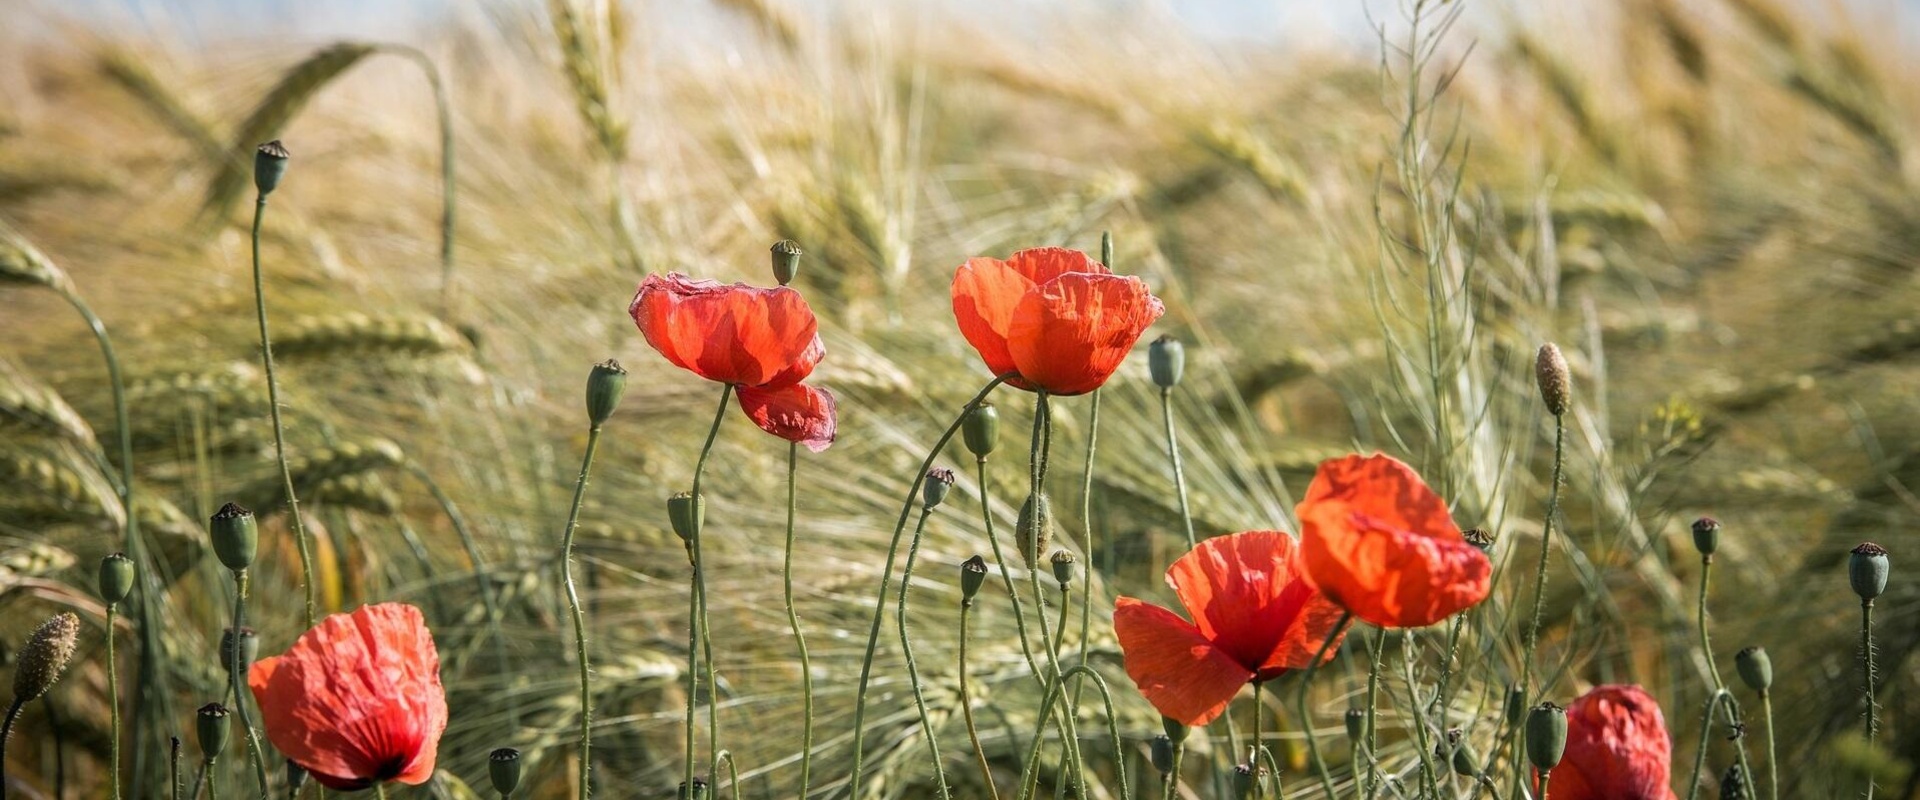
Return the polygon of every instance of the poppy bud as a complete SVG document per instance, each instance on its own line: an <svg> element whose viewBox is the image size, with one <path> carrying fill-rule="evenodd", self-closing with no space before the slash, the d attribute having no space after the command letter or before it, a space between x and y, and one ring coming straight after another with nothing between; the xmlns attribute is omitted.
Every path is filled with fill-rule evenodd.
<svg viewBox="0 0 1920 800"><path fill-rule="evenodd" d="M1484 529L1472 528L1463 532L1463 537L1465 541L1490 556L1495 540L1493 535Z"/></svg>
<svg viewBox="0 0 1920 800"><path fill-rule="evenodd" d="M999 416L995 407L988 403L982 403L967 413L963 421L963 438L966 448L977 458L984 459L996 448L999 432Z"/></svg>
<svg viewBox="0 0 1920 800"><path fill-rule="evenodd" d="M679 799L684 800L703 800L707 795L707 782L700 778L695 778L690 784L683 782L679 788Z"/></svg>
<svg viewBox="0 0 1920 800"><path fill-rule="evenodd" d="M1764 696L1770 687L1772 680L1772 668L1769 656L1763 647L1752 646L1740 650L1736 655L1736 668L1743 682L1750 688Z"/></svg>
<svg viewBox="0 0 1920 800"><path fill-rule="evenodd" d="M586 404L591 425L598 428L612 415L625 391L628 373L615 359L609 359L604 362L597 364L591 369L586 392Z"/></svg>
<svg viewBox="0 0 1920 800"><path fill-rule="evenodd" d="M704 496L698 497L689 492L681 492L669 497L667 505L671 526L675 534L691 547L691 543L699 534L704 522Z"/></svg>
<svg viewBox="0 0 1920 800"><path fill-rule="evenodd" d="M1235 797L1245 800L1255 796L1256 784L1264 782L1265 769L1249 763L1235 764L1231 772L1230 780Z"/></svg>
<svg viewBox="0 0 1920 800"><path fill-rule="evenodd" d="M249 627L241 627L236 637L235 628L224 629L219 648L221 667L231 673L234 665L235 647L236 638L238 639L240 661L239 666L242 675L246 675L258 654L258 639L255 631Z"/></svg>
<svg viewBox="0 0 1920 800"><path fill-rule="evenodd" d="M1737 764L1730 767L1722 778L1718 794L1719 800L1748 800L1749 796L1744 775Z"/></svg>
<svg viewBox="0 0 1920 800"><path fill-rule="evenodd" d="M257 521L253 512L235 503L228 502L210 519L210 536L213 547L221 562L229 569L237 572L248 568L256 558L258 543Z"/></svg>
<svg viewBox="0 0 1920 800"><path fill-rule="evenodd" d="M1471 777L1478 776L1481 770L1480 761L1470 742L1466 740L1462 731L1456 728L1447 731L1445 743L1438 746L1435 754L1445 759L1449 748L1452 752L1450 765L1456 775Z"/></svg>
<svg viewBox="0 0 1920 800"><path fill-rule="evenodd" d="M1509 730L1518 730L1524 723L1527 712L1526 702L1527 698L1525 690L1517 685L1510 685L1507 690L1503 708L1505 723Z"/></svg>
<svg viewBox="0 0 1920 800"><path fill-rule="evenodd" d="M1182 379L1184 368L1184 344L1170 335L1163 335L1149 345L1149 367L1153 382L1162 389L1170 389L1178 385Z"/></svg>
<svg viewBox="0 0 1920 800"><path fill-rule="evenodd" d="M13 689L16 704L23 704L33 701L47 692L61 677L76 649L80 624L77 616L71 612L58 614L44 621L35 629L17 652Z"/></svg>
<svg viewBox="0 0 1920 800"><path fill-rule="evenodd" d="M1849 580L1854 591L1867 605L1884 592L1888 579L1890 565L1887 549L1877 544L1868 541L1852 549L1849 564Z"/></svg>
<svg viewBox="0 0 1920 800"><path fill-rule="evenodd" d="M782 239L771 246L771 265L773 274L779 286L787 286L795 279L803 251L793 239Z"/></svg>
<svg viewBox="0 0 1920 800"><path fill-rule="evenodd" d="M1151 741L1150 752L1150 759L1154 768L1163 775L1171 772L1173 768L1173 763L1176 746L1168 735L1160 734L1153 737Z"/></svg>
<svg viewBox="0 0 1920 800"><path fill-rule="evenodd" d="M258 145L254 166L254 181L259 195L263 198L276 189L286 171L290 154L278 139Z"/></svg>
<svg viewBox="0 0 1920 800"><path fill-rule="evenodd" d="M230 738L231 731L228 719L230 712L224 705L214 702L198 709L196 720L196 731L204 762L211 763L224 753Z"/></svg>
<svg viewBox="0 0 1920 800"><path fill-rule="evenodd" d="M1050 562L1053 574L1063 588L1070 584L1073 580L1075 558L1065 550L1056 550L1050 557Z"/></svg>
<svg viewBox="0 0 1920 800"><path fill-rule="evenodd" d="M124 601L130 594L133 587L135 572L134 562L122 553L112 553L101 560L98 573L98 590L103 601L110 606Z"/></svg>
<svg viewBox="0 0 1920 800"><path fill-rule="evenodd" d="M1548 702L1533 708L1528 715L1524 732L1528 758L1534 767L1542 771L1549 771L1558 765L1564 753L1568 732L1568 723L1565 710Z"/></svg>
<svg viewBox="0 0 1920 800"><path fill-rule="evenodd" d="M1045 494L1029 495L1020 512L1016 528L1016 543L1025 566L1029 569L1036 569L1038 554L1045 551L1051 539L1053 524L1050 502Z"/></svg>
<svg viewBox="0 0 1920 800"><path fill-rule="evenodd" d="M494 750L490 753L488 761L489 775L494 789L504 797L510 795L517 787L520 780L521 766L521 753L517 749L507 747Z"/></svg>
<svg viewBox="0 0 1920 800"><path fill-rule="evenodd" d="M1696 548L1709 561L1717 549L1721 524L1715 518L1704 516L1694 521L1691 526L1692 535Z"/></svg>
<svg viewBox="0 0 1920 800"><path fill-rule="evenodd" d="M1365 714L1361 709L1351 708L1344 713L1344 722L1347 734L1350 742L1359 743L1365 735Z"/></svg>
<svg viewBox="0 0 1920 800"><path fill-rule="evenodd" d="M1568 365L1559 348L1554 343L1546 343L1539 348L1536 359L1536 380L1541 395L1550 413L1557 417L1565 414L1568 409L1570 396L1570 373Z"/></svg>
<svg viewBox="0 0 1920 800"><path fill-rule="evenodd" d="M288 758L286 765L287 784L290 795L298 795L308 780L309 774L305 768Z"/></svg>
<svg viewBox="0 0 1920 800"><path fill-rule="evenodd" d="M1176 746L1183 744L1189 736L1190 728L1185 724L1164 715L1162 719L1164 732Z"/></svg>
<svg viewBox="0 0 1920 800"><path fill-rule="evenodd" d="M962 563L960 583L963 597L962 601L963 607L971 607L974 598L986 580L988 570L985 561L981 556L976 554Z"/></svg>
<svg viewBox="0 0 1920 800"><path fill-rule="evenodd" d="M928 471L923 482L923 509L930 511L939 506L944 500L955 481L955 475L951 470L942 468L935 468Z"/></svg>

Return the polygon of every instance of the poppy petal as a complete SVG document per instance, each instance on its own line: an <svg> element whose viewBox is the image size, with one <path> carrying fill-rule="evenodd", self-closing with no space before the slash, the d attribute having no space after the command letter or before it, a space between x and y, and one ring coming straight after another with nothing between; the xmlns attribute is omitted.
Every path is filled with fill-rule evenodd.
<svg viewBox="0 0 1920 800"><path fill-rule="evenodd" d="M1163 715L1191 726L1204 725L1221 715L1240 688L1255 675L1206 639L1198 628L1165 609L1128 597L1119 597L1114 610L1115 633L1124 655L1125 669L1142 694Z"/></svg>
<svg viewBox="0 0 1920 800"><path fill-rule="evenodd" d="M1407 465L1391 457L1354 455L1324 462L1296 510L1301 526L1301 553L1307 579L1327 597L1369 623L1392 628L1424 627L1480 602L1489 592L1491 566L1485 554L1465 541L1444 504Z"/></svg>
<svg viewBox="0 0 1920 800"><path fill-rule="evenodd" d="M1553 770L1552 797L1573 800L1664 800L1670 796L1671 742L1659 705L1641 687L1629 685L1601 685L1576 699L1568 708L1568 742L1563 761Z"/></svg>
<svg viewBox="0 0 1920 800"><path fill-rule="evenodd" d="M828 390L795 383L784 388L739 387L738 394L739 406L762 430L786 440L804 445L813 452L822 452L832 444L837 434L837 414L835 398Z"/></svg>
<svg viewBox="0 0 1920 800"><path fill-rule="evenodd" d="M817 360L817 321L801 294L787 287L764 289L738 283L725 285L709 280L695 280L678 273L648 276L639 287L628 311L650 345L671 362L708 380L739 385L760 386L778 378L792 383L803 379Z"/></svg>
<svg viewBox="0 0 1920 800"><path fill-rule="evenodd" d="M1008 349L1007 335L1014 309L1034 284L1030 279L997 258L976 257L969 260L956 270L951 289L953 312L963 335L980 355L988 368L994 375L1003 375L1014 371L1013 359Z"/></svg>
<svg viewBox="0 0 1920 800"><path fill-rule="evenodd" d="M1014 309L1005 339L1015 368L1026 383L1057 395L1079 395L1100 387L1120 365L1145 329L1164 313L1164 306L1137 277L1071 272L1040 285L1023 297Z"/></svg>
<svg viewBox="0 0 1920 800"><path fill-rule="evenodd" d="M756 386L766 389L779 389L794 385L811 375L812 371L825 356L824 344L817 332L811 344L796 361L790 364L763 383Z"/></svg>

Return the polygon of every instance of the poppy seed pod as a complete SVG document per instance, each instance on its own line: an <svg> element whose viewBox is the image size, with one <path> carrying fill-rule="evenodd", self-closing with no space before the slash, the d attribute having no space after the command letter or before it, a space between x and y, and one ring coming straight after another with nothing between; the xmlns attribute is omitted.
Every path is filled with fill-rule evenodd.
<svg viewBox="0 0 1920 800"><path fill-rule="evenodd" d="M249 568L257 556L258 540L257 520L253 512L235 503L228 502L211 517L209 528L212 545L221 562L229 569L237 572Z"/></svg>
<svg viewBox="0 0 1920 800"><path fill-rule="evenodd" d="M1180 383L1184 373L1184 344L1170 335L1157 338L1149 345L1149 367L1153 382L1162 389L1172 389Z"/></svg>
<svg viewBox="0 0 1920 800"><path fill-rule="evenodd" d="M1462 532L1463 539L1485 554L1491 555L1495 540L1494 536L1486 530L1478 528L1472 528Z"/></svg>
<svg viewBox="0 0 1920 800"><path fill-rule="evenodd" d="M224 628L219 647L221 667L231 673L234 665L236 639L239 647L239 668L242 675L246 674L257 657L259 644L256 633L251 627L241 627L237 634L234 628Z"/></svg>
<svg viewBox="0 0 1920 800"><path fill-rule="evenodd" d="M1770 657L1763 647L1751 646L1738 651L1735 660L1737 671L1743 682L1750 688L1764 696L1769 689L1773 678Z"/></svg>
<svg viewBox="0 0 1920 800"><path fill-rule="evenodd" d="M35 629L17 652L13 689L16 704L22 704L33 701L47 692L61 677L76 649L80 624L77 616L71 612L58 614L44 621Z"/></svg>
<svg viewBox="0 0 1920 800"><path fill-rule="evenodd" d="M290 154L278 139L257 146L254 167L254 181L259 195L263 198L275 190L286 172Z"/></svg>
<svg viewBox="0 0 1920 800"><path fill-rule="evenodd" d="M965 446L976 458L984 459L995 450L999 436L999 416L996 408L991 403L982 403L967 413L963 421L962 433Z"/></svg>
<svg viewBox="0 0 1920 800"><path fill-rule="evenodd" d="M694 538L698 536L704 523L704 496L697 497L688 491L673 495L668 499L667 506L671 526L675 534L690 546Z"/></svg>
<svg viewBox="0 0 1920 800"><path fill-rule="evenodd" d="M986 563L982 557L976 554L962 563L960 584L962 591L962 605L970 608L974 598L986 580L988 570Z"/></svg>
<svg viewBox="0 0 1920 800"><path fill-rule="evenodd" d="M513 792L519 784L521 772L521 753L517 749L506 747L494 750L490 753L488 761L489 774L493 788L504 797Z"/></svg>
<svg viewBox="0 0 1920 800"><path fill-rule="evenodd" d="M586 391L586 404L591 426L598 427L605 423L615 411L626 387L628 373L616 360L611 359L595 365L591 369Z"/></svg>
<svg viewBox="0 0 1920 800"><path fill-rule="evenodd" d="M1361 709L1351 708L1345 712L1343 720L1349 741L1358 744L1365 735L1365 714Z"/></svg>
<svg viewBox="0 0 1920 800"><path fill-rule="evenodd" d="M1711 517L1703 516L1693 522L1691 526L1692 537L1697 550L1706 558L1710 560L1717 550L1721 525L1719 521Z"/></svg>
<svg viewBox="0 0 1920 800"><path fill-rule="evenodd" d="M1029 569L1037 569L1038 554L1045 551L1051 539L1053 524L1050 501L1045 494L1030 495L1021 508L1016 527L1016 543L1025 566Z"/></svg>
<svg viewBox="0 0 1920 800"><path fill-rule="evenodd" d="M285 763L285 768L289 793L297 796L308 780L309 774L305 768L289 758Z"/></svg>
<svg viewBox="0 0 1920 800"><path fill-rule="evenodd" d="M788 286L797 276L800 259L804 252L793 239L783 239L770 246L772 274L780 286Z"/></svg>
<svg viewBox="0 0 1920 800"><path fill-rule="evenodd" d="M1150 760L1155 770L1164 775L1172 771L1176 747L1169 736L1161 734L1153 737L1150 744Z"/></svg>
<svg viewBox="0 0 1920 800"><path fill-rule="evenodd" d="M231 734L228 718L230 713L228 708L216 702L207 704L199 709L196 716L196 731L204 762L212 763L226 750Z"/></svg>
<svg viewBox="0 0 1920 800"><path fill-rule="evenodd" d="M1540 394L1550 413L1557 417L1565 414L1569 407L1570 395L1570 369L1560 349L1554 343L1546 343L1539 348L1536 359L1536 380Z"/></svg>
<svg viewBox="0 0 1920 800"><path fill-rule="evenodd" d="M131 594L135 577L135 566L133 561L123 554L116 552L103 558L100 564L98 574L98 588L101 599L110 606L124 601Z"/></svg>
<svg viewBox="0 0 1920 800"><path fill-rule="evenodd" d="M1445 743L1437 746L1436 755L1445 758L1448 750L1452 751L1450 766L1456 775L1471 777L1479 775L1481 770L1479 757L1470 742L1466 740L1462 731L1456 728L1447 731Z"/></svg>
<svg viewBox="0 0 1920 800"><path fill-rule="evenodd" d="M1868 605L1885 590L1890 570L1888 551L1877 543L1865 542L1852 549L1849 564L1849 580L1854 591Z"/></svg>
<svg viewBox="0 0 1920 800"><path fill-rule="evenodd" d="M1190 727L1183 723L1170 717L1163 716L1162 720L1164 732L1176 746L1184 744L1190 733Z"/></svg>
<svg viewBox="0 0 1920 800"><path fill-rule="evenodd" d="M696 778L690 783L683 782L679 788L679 797L683 800L701 800L707 796L707 783L704 779Z"/></svg>
<svg viewBox="0 0 1920 800"><path fill-rule="evenodd" d="M928 471L923 482L923 508L929 511L941 505L956 480L954 473L949 469L935 468Z"/></svg>
<svg viewBox="0 0 1920 800"><path fill-rule="evenodd" d="M1248 763L1240 763L1233 766L1230 778L1235 797L1245 800L1256 796L1256 785L1264 782L1265 772L1264 768Z"/></svg>
<svg viewBox="0 0 1920 800"><path fill-rule="evenodd" d="M1063 588L1072 583L1074 576L1074 568L1075 560L1073 555L1064 550L1055 550L1050 557L1050 562L1053 574Z"/></svg>
<svg viewBox="0 0 1920 800"><path fill-rule="evenodd" d="M1565 752L1568 733L1566 710L1549 702L1534 707L1528 714L1524 732L1527 755L1534 767L1542 771L1549 771L1559 764Z"/></svg>
<svg viewBox="0 0 1920 800"><path fill-rule="evenodd" d="M1527 698L1525 690L1517 685L1508 685L1503 706L1503 712L1505 724L1509 730L1517 730L1524 724L1527 712L1526 702Z"/></svg>

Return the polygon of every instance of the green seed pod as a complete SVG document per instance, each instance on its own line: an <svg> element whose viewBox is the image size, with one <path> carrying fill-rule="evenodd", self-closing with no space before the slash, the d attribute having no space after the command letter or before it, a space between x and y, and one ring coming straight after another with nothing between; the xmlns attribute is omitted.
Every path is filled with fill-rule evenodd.
<svg viewBox="0 0 1920 800"><path fill-rule="evenodd" d="M1170 389L1180 384L1184 371L1184 344L1171 336L1161 336L1151 343L1149 349L1149 367L1153 382L1162 389Z"/></svg>
<svg viewBox="0 0 1920 800"><path fill-rule="evenodd" d="M287 779L287 785L289 789L289 794L297 796L306 783L309 777L308 771L303 767L290 759L285 762L285 768Z"/></svg>
<svg viewBox="0 0 1920 800"><path fill-rule="evenodd" d="M1568 723L1565 710L1549 702L1533 707L1527 718L1524 733L1528 758L1535 768L1544 771L1549 771L1558 765L1564 753L1568 731Z"/></svg>
<svg viewBox="0 0 1920 800"><path fill-rule="evenodd" d="M1503 716L1508 730L1518 730L1524 723L1527 713L1526 701L1527 697L1525 690L1517 685L1510 685L1507 690L1503 707Z"/></svg>
<svg viewBox="0 0 1920 800"><path fill-rule="evenodd" d="M1456 775L1468 777L1478 776L1481 771L1480 760L1476 751L1458 728L1447 731L1445 743L1438 746L1435 754L1445 759L1449 750L1452 752L1450 766Z"/></svg>
<svg viewBox="0 0 1920 800"><path fill-rule="evenodd" d="M1172 771L1176 746L1168 735L1160 734L1153 737L1151 741L1150 752L1150 759L1154 769L1164 776Z"/></svg>
<svg viewBox="0 0 1920 800"><path fill-rule="evenodd" d="M707 796L708 785L704 779L696 778L690 784L683 782L679 788L679 797L683 800L704 800Z"/></svg>
<svg viewBox="0 0 1920 800"><path fill-rule="evenodd" d="M233 669L236 639L238 640L240 661L239 666L242 675L246 676L257 657L259 645L255 631L249 627L242 627L237 634L232 627L224 629L219 647L219 655L222 668L230 673Z"/></svg>
<svg viewBox="0 0 1920 800"><path fill-rule="evenodd" d="M1045 551L1051 539L1053 526L1050 501L1045 494L1029 496L1023 505L1018 518L1016 529L1016 544L1023 562L1028 569L1037 569L1038 554Z"/></svg>
<svg viewBox="0 0 1920 800"><path fill-rule="evenodd" d="M792 283L797 275L800 259L804 252L793 239L782 239L771 246L771 263L773 275L780 286L786 286Z"/></svg>
<svg viewBox="0 0 1920 800"><path fill-rule="evenodd" d="M1696 547L1703 557L1710 560L1717 550L1721 528L1720 522L1712 517L1703 516L1694 521L1691 526L1692 537Z"/></svg>
<svg viewBox="0 0 1920 800"><path fill-rule="evenodd" d="M963 438L966 448L977 458L984 459L996 449L999 433L999 416L997 410L992 404L982 403L967 413L963 421Z"/></svg>
<svg viewBox="0 0 1920 800"><path fill-rule="evenodd" d="M1358 744L1365 736L1365 714L1361 709L1351 708L1345 712L1343 720L1349 741Z"/></svg>
<svg viewBox="0 0 1920 800"><path fill-rule="evenodd" d="M1063 588L1071 584L1073 580L1075 560L1073 555L1064 550L1055 550L1050 557L1050 563L1053 574Z"/></svg>
<svg viewBox="0 0 1920 800"><path fill-rule="evenodd" d="M1557 417L1564 415L1568 409L1570 401L1570 371L1567 363L1559 348L1554 343L1546 343L1539 348L1536 359L1536 379L1539 391L1549 412Z"/></svg>
<svg viewBox="0 0 1920 800"><path fill-rule="evenodd" d="M1486 554L1490 556L1495 542L1494 536L1489 532L1480 528L1472 528L1463 532L1464 540Z"/></svg>
<svg viewBox="0 0 1920 800"><path fill-rule="evenodd" d="M210 520L210 538L214 549L221 562L229 569L237 572L249 568L257 556L258 540L257 520L253 512L235 503L228 502Z"/></svg>
<svg viewBox="0 0 1920 800"><path fill-rule="evenodd" d="M1769 689L1773 678L1770 657L1763 647L1751 646L1738 651L1735 660L1737 671L1743 682L1751 689L1764 696Z"/></svg>
<svg viewBox="0 0 1920 800"><path fill-rule="evenodd" d="M134 586L135 574L135 563L124 554L116 552L103 558L99 566L98 575L98 588L102 601L111 606L124 601L130 594Z"/></svg>
<svg viewBox="0 0 1920 800"><path fill-rule="evenodd" d="M923 482L923 509L930 511L939 506L944 500L956 479L954 474L951 470L942 468L935 468L928 471Z"/></svg>
<svg viewBox="0 0 1920 800"><path fill-rule="evenodd" d="M586 403L590 424L596 428L604 424L615 411L625 391L628 373L615 359L610 359L598 364L591 369L586 391Z"/></svg>
<svg viewBox="0 0 1920 800"><path fill-rule="evenodd" d="M692 540L699 535L704 523L704 497L695 497L691 492L682 492L671 496L666 504L672 529L690 548Z"/></svg>
<svg viewBox="0 0 1920 800"><path fill-rule="evenodd" d="M1163 716L1162 720L1164 732L1176 746L1184 744L1190 733L1190 727L1172 718Z"/></svg>
<svg viewBox="0 0 1920 800"><path fill-rule="evenodd" d="M80 623L76 614L68 612L58 614L42 622L30 635L17 652L13 688L15 702L23 704L37 699L48 691L62 676L76 649Z"/></svg>
<svg viewBox="0 0 1920 800"><path fill-rule="evenodd" d="M1264 782L1265 769L1252 764L1243 763L1234 765L1230 775L1230 783L1235 797L1244 800L1255 797L1257 785Z"/></svg>
<svg viewBox="0 0 1920 800"><path fill-rule="evenodd" d="M492 750L488 760L489 774L493 788L504 797L512 793L517 787L520 781L522 761L520 750L508 747Z"/></svg>
<svg viewBox="0 0 1920 800"><path fill-rule="evenodd" d="M1887 549L1877 544L1867 541L1852 549L1849 564L1849 579L1854 592L1868 605L1885 590L1888 581L1890 566Z"/></svg>
<svg viewBox="0 0 1920 800"><path fill-rule="evenodd" d="M960 584L962 591L962 607L971 607L975 597L987 578L988 569L985 561L980 555L976 554L962 563Z"/></svg>
<svg viewBox="0 0 1920 800"><path fill-rule="evenodd" d="M205 762L211 763L225 752L231 735L231 730L228 718L231 712L224 706L216 702L202 707L198 710L196 720L196 730L201 751Z"/></svg>
<svg viewBox="0 0 1920 800"><path fill-rule="evenodd" d="M254 168L254 180L258 193L263 198L277 188L287 169L290 153L278 139L257 146Z"/></svg>

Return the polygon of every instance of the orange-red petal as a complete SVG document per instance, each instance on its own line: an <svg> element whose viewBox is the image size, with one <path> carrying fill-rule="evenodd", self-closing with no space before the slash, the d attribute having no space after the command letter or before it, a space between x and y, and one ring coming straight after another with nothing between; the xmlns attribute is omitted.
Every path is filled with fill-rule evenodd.
<svg viewBox="0 0 1920 800"><path fill-rule="evenodd" d="M678 273L649 276L641 283L628 311L648 342L669 361L706 379L739 385L760 386L776 381L797 382L806 376L818 360L817 321L800 293L786 287L763 289L741 284L724 285L710 280L694 280Z"/></svg>
<svg viewBox="0 0 1920 800"><path fill-rule="evenodd" d="M1106 274L1068 273L1038 285L1017 303L1006 330L1006 342L1014 367L1026 384L1059 395L1084 394L1100 387L1122 363L1144 330L1164 313L1164 307L1139 278Z"/></svg>
<svg viewBox="0 0 1920 800"><path fill-rule="evenodd" d="M1383 627L1406 628L1427 626L1483 600L1490 589L1491 566L1484 553L1465 542L1444 504L1405 463L1383 455L1364 457L1356 455L1324 462L1296 510L1302 527L1301 552L1306 576L1323 594L1364 621Z"/></svg>
<svg viewBox="0 0 1920 800"><path fill-rule="evenodd" d="M1244 666L1267 680L1288 669L1305 667L1337 623L1341 610L1323 598L1300 578L1294 540L1284 532L1250 531L1209 538L1171 564L1165 576L1203 636Z"/></svg>
<svg viewBox="0 0 1920 800"><path fill-rule="evenodd" d="M738 391L738 400L742 409L762 430L786 440L804 445L813 452L825 451L837 436L837 414L835 397L826 390L799 383L782 388L770 389L755 387L741 387Z"/></svg>
<svg viewBox="0 0 1920 800"><path fill-rule="evenodd" d="M1598 685L1568 707L1568 742L1562 762L1553 770L1552 795L1556 800L1665 800L1670 797L1671 743L1661 710L1651 696L1639 687L1631 685Z"/></svg>
<svg viewBox="0 0 1920 800"><path fill-rule="evenodd" d="M987 257L972 258L956 270L951 289L954 315L964 336L996 376L1016 371L1015 361L1009 346L1009 335L1016 309L1023 298L1039 286L1067 274L1109 274L1107 268L1079 251L1054 246L1018 251L1004 261ZM1008 381L1019 388L1036 388L1022 379Z"/></svg>
<svg viewBox="0 0 1920 800"><path fill-rule="evenodd" d="M1254 678L1254 674L1209 642L1197 627L1167 610L1130 597L1118 597L1114 612L1115 633L1123 651L1125 670L1142 694L1161 714L1191 726L1204 725L1220 716L1240 688Z"/></svg>

